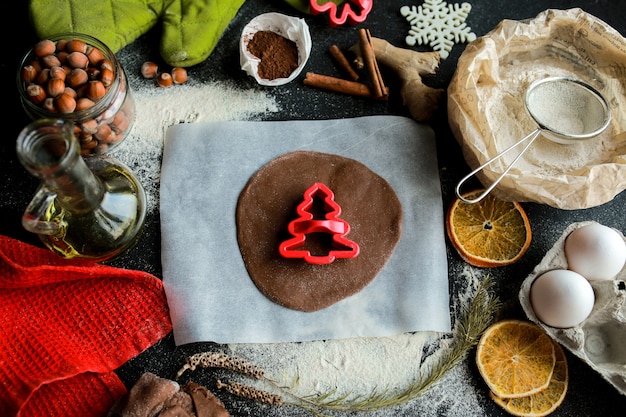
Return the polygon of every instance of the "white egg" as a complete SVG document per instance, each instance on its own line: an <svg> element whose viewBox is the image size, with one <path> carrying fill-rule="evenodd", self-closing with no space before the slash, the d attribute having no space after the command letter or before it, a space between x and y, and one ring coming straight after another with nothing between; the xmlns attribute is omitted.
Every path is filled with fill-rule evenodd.
<svg viewBox="0 0 626 417"><path fill-rule="evenodd" d="M539 320L549 326L560 328L566 328L578 325L588 317L594 307L595 297L593 289L589 281L581 275L573 271L562 269L556 269L544 273L535 279L531 286L529 296L533 311Z"/></svg>
<svg viewBox="0 0 626 417"><path fill-rule="evenodd" d="M626 244L623 237L615 230L607 226L597 223L591 223L574 230L567 237L565 241L564 250L569 269L582 275L589 280L612 280L623 268L626 261Z"/></svg>

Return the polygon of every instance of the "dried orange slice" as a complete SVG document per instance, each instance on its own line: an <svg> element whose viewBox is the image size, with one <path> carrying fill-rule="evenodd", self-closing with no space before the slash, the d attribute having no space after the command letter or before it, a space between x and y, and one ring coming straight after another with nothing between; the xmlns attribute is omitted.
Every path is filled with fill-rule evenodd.
<svg viewBox="0 0 626 417"><path fill-rule="evenodd" d="M457 197L450 206L446 219L446 228L449 239L459 254L465 261L474 266L488 268L503 266L511 264L519 260L530 246L532 235L529 220L524 210L518 202L505 202L489 194L479 202L473 204L467 203ZM465 199L474 199L485 190L476 190L463 194Z"/></svg>
<svg viewBox="0 0 626 417"><path fill-rule="evenodd" d="M549 384L546 389L535 394L519 398L505 399L501 398L490 392L491 398L506 411L514 416L525 417L543 417L551 414L554 410L560 406L564 399L567 391L569 378L566 357L563 350L559 344L554 341L554 345L556 358L554 370Z"/></svg>
<svg viewBox="0 0 626 417"><path fill-rule="evenodd" d="M550 337L538 326L528 321L514 320L503 320L492 325L484 332L479 341L476 354L476 362L481 375L493 393L503 399L524 397L543 391L548 387L554 371L556 359L554 343Z"/></svg>

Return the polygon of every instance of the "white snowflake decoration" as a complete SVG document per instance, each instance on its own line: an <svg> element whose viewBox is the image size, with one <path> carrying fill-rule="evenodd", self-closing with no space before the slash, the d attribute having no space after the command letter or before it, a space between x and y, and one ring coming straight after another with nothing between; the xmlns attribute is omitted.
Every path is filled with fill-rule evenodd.
<svg viewBox="0 0 626 417"><path fill-rule="evenodd" d="M471 5L467 3L449 5L441 0L425 0L423 6L403 6L399 11L411 25L408 35L405 40L408 46L429 44L434 50L439 52L442 59L447 58L454 44L461 42L470 42L476 39L476 35L471 32L471 28L466 25L465 21L471 9Z"/></svg>

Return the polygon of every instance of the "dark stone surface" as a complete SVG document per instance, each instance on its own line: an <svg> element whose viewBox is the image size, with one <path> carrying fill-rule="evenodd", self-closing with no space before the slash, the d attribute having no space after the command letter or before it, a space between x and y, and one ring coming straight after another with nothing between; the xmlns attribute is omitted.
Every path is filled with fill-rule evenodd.
<svg viewBox="0 0 626 417"><path fill-rule="evenodd" d="M27 174L15 157L15 139L19 131L28 121L21 108L14 83L19 58L37 39L28 21L27 2L19 2L12 6L20 31L4 27L5 50L0 65L5 80L3 87L5 103L4 130L0 144L0 233L39 246L38 238L22 229L19 218L37 186L37 181ZM515 265L490 271L496 283L495 288L504 305L502 317L523 317L517 294L521 283L569 224L579 221L592 220L626 231L626 195L622 193L612 201L601 206L583 210L561 210L538 204L524 204L533 228L533 241L527 254ZM392 92L390 102L379 102L348 97L302 86L303 73L297 80L285 86L266 90L280 103L282 110L268 115L268 120L341 118L380 114L408 115L398 96L393 75L386 76ZM474 0L467 22L477 36L484 35L503 19L529 19L545 9L579 7L603 20L626 35L626 2L605 0L587 1L556 1L522 0L514 2ZM241 31L246 23L258 14L273 11L295 15L296 11L280 0L248 0L231 23L215 51L204 63L189 69L190 76L215 80L227 80L242 88L261 88L239 68L238 43ZM626 409L626 399L584 363L568 353L570 372L570 388L564 403L553 416L623 416ZM224 347L209 343L176 347L171 334L117 371L129 388L143 372L151 371L163 377L173 377L188 355L205 350L220 349ZM437 135L440 172L444 207L448 207L454 197L454 186L469 170L447 123L447 113L444 105L430 122ZM305 71L342 76L327 52L332 43L344 49L357 42L356 27L329 28L321 17L316 18L306 17L312 33L313 50ZM408 26L399 12L401 6L422 3L390 0L375 2L372 12L363 27L368 27L372 34L398 46L403 46ZM130 253L114 262L116 266L147 271L161 277L160 254L160 235L158 213L149 215L140 243ZM121 60L138 55L153 60L158 56L159 29L155 28L119 53ZM456 61L466 46L456 44L447 60L443 60L437 75L426 81L431 86L445 88L454 73ZM223 399L233 416L259 416L273 414L268 408L224 395ZM475 371L473 383L488 415L499 416L507 415L490 401L487 390ZM448 250L451 292L457 287L464 264L450 246ZM212 388L220 375L219 371L206 374L197 381ZM447 415L444 407L431 415ZM411 410L405 409L397 415L412 415ZM471 365L474 359L471 355L467 360ZM295 409L290 415L301 415ZM414 47L426 51L429 47Z"/></svg>

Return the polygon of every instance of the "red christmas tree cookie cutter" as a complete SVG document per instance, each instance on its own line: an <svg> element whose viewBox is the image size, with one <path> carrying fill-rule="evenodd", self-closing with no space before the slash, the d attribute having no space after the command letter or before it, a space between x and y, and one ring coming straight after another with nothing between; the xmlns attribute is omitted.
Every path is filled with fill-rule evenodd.
<svg viewBox="0 0 626 417"><path fill-rule="evenodd" d="M360 253L359 245L345 237L350 231L349 223L338 217L341 213L341 208L334 200L334 193L327 186L320 182L316 182L304 192L304 199L297 207L298 218L291 221L288 226L288 231L293 237L282 242L279 246L279 253L286 258L303 258L308 264L329 264L338 258L354 258ZM331 235L332 249L325 255L313 255L309 250L303 249L306 239L306 235L311 233L326 233ZM326 212L323 219L314 219L314 214L309 210L313 207L314 198L322 198Z"/></svg>
<svg viewBox="0 0 626 417"><path fill-rule="evenodd" d="M312 15L315 15L323 13L328 13L329 22L329 26L334 27L343 25L347 22L352 26L365 21L373 6L373 0L347 0L341 3L342 7L340 13L336 2L331 0L310 0L310 10ZM358 11L353 11L349 3L353 3L361 9Z"/></svg>

